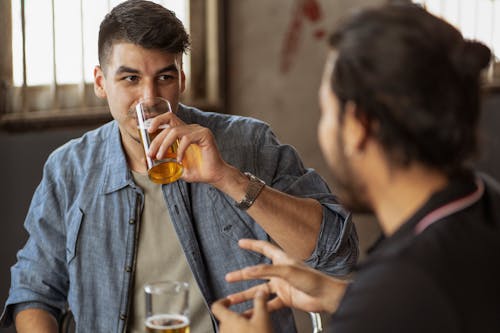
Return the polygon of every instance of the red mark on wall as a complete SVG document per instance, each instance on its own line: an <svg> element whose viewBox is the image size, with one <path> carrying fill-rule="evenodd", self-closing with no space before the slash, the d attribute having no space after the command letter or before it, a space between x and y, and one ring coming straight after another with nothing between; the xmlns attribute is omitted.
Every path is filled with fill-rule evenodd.
<svg viewBox="0 0 500 333"><path fill-rule="evenodd" d="M323 14L319 2L316 0L296 0L295 9L288 29L286 33L281 56L281 71L284 73L288 72L299 49L300 39L304 26L304 22L309 21L311 24L316 25L321 21ZM318 40L324 38L326 32L321 28L316 28L313 32L313 37Z"/></svg>

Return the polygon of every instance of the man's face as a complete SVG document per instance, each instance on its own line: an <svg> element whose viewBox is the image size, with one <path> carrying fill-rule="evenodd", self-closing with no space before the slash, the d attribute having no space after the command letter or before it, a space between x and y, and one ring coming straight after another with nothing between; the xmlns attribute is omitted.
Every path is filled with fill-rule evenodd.
<svg viewBox="0 0 500 333"><path fill-rule="evenodd" d="M330 80L331 74L335 65L336 57L336 53L332 51L327 61L319 93L321 111L321 115L318 127L318 139L324 157L330 169L333 180L333 192L339 196L341 202L345 207L354 212L370 212L369 205L365 196L366 192L364 188L362 177L356 171L354 158L345 153L344 135L349 134L344 131L343 123L339 122L340 101L331 89Z"/></svg>
<svg viewBox="0 0 500 333"><path fill-rule="evenodd" d="M113 47L105 65L101 68L97 67L94 73L96 94L100 97L107 98L108 103L112 116L119 124L122 135L130 137L137 141L139 141L135 116L135 106L139 100L150 97L162 97L170 101L172 109L175 113L178 106L180 95L185 86L185 78L181 64L182 55L162 52L158 50L145 49L132 43L116 43Z"/></svg>

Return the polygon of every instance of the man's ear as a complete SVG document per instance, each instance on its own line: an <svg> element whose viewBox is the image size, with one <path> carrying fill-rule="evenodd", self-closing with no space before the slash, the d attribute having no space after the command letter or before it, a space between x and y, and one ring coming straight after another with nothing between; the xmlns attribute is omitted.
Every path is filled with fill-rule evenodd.
<svg viewBox="0 0 500 333"><path fill-rule="evenodd" d="M105 79L103 71L101 67L99 66L95 66L94 71L94 91L96 96L100 98L106 98L107 96L104 85L105 81Z"/></svg>
<svg viewBox="0 0 500 333"><path fill-rule="evenodd" d="M182 94L185 90L186 86L186 78L184 70L181 70L181 76L180 91Z"/></svg>
<svg viewBox="0 0 500 333"><path fill-rule="evenodd" d="M363 153L366 147L370 134L369 124L366 119L363 118L362 113L358 109L358 105L352 101L347 101L344 107L345 109L343 123L343 129L345 153L349 155Z"/></svg>

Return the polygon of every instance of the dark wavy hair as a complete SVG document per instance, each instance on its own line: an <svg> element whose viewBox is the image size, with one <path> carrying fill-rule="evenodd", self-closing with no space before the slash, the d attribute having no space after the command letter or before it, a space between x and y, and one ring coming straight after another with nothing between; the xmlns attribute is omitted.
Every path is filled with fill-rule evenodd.
<svg viewBox="0 0 500 333"><path fill-rule="evenodd" d="M371 135L377 138L393 162L404 166L416 161L449 173L460 170L466 161L477 153L477 128L480 109L480 71L489 64L491 56L490 49L478 42L465 40L457 29L418 6L394 4L380 7L361 10L341 23L329 38L329 45L339 53L331 78L331 88L340 100L342 107L349 99L358 105L358 117L364 120Z"/></svg>
<svg viewBox="0 0 500 333"><path fill-rule="evenodd" d="M158 4L149 1L141 0L128 0L116 6L105 17L100 26L98 41L98 52L99 62L101 66L105 66L108 60L113 45L118 42L126 42L135 44L147 49L157 49L165 52L178 54L187 52L190 46L190 38L181 21L176 17L175 13Z"/></svg>

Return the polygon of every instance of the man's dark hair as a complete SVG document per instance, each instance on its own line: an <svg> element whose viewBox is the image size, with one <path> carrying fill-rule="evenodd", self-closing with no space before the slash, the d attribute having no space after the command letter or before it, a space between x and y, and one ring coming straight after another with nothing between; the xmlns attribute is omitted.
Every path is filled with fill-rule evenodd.
<svg viewBox="0 0 500 333"><path fill-rule="evenodd" d="M357 116L365 122L369 131L383 146L392 161L401 165L407 165L415 161L449 172L460 170L468 159L475 155L477 147L477 128L480 105L480 71L488 65L491 57L490 50L481 43L464 40L460 32L452 26L415 5L388 5L378 8L365 9L356 13L341 24L330 36L330 46L339 53L331 78L331 88L341 101L342 108L349 99L357 104L359 112Z"/></svg>
<svg viewBox="0 0 500 333"><path fill-rule="evenodd" d="M187 52L190 45L189 37L181 21L176 17L175 13L153 2L142 0L128 0L116 6L105 17L100 26L98 42L98 52L99 62L101 66L105 66L113 46L116 42L123 42L132 43L147 49L155 49L174 54Z"/></svg>

